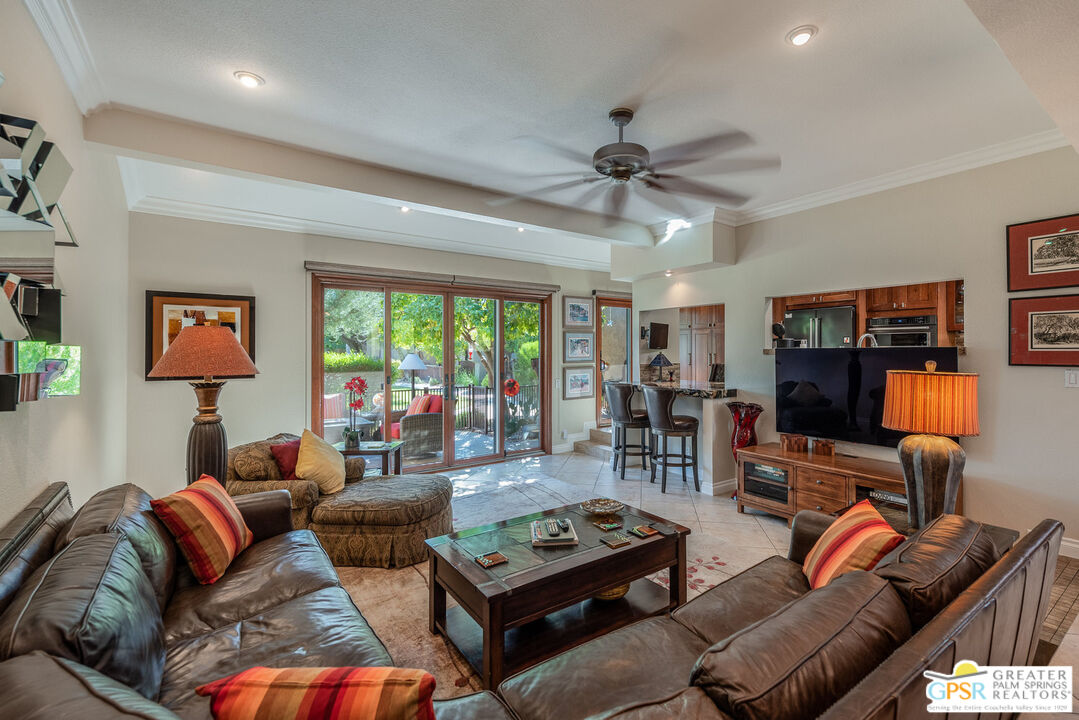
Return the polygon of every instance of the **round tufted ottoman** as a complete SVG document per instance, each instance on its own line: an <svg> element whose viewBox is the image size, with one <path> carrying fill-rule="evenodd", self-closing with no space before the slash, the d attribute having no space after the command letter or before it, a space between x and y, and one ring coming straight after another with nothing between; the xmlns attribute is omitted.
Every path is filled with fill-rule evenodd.
<svg viewBox="0 0 1079 720"><path fill-rule="evenodd" d="M399 475L370 478L348 485L339 493L322 496L312 510L309 528L316 534L335 565L379 567L401 567L421 562L427 558L425 539L452 532L452 485L449 479L440 475Z"/></svg>

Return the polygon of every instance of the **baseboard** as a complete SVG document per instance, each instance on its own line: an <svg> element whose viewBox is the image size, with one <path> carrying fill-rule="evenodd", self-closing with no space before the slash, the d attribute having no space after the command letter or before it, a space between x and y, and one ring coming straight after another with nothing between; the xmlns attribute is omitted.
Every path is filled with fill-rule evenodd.
<svg viewBox="0 0 1079 720"><path fill-rule="evenodd" d="M552 445L552 454L559 454L571 452L573 451L573 447L575 440L570 440L563 443L557 443ZM583 439L582 437L577 439Z"/></svg>
<svg viewBox="0 0 1079 720"><path fill-rule="evenodd" d="M722 481L712 483L712 490L711 494L714 496L727 496L735 492L737 488L737 478L730 478Z"/></svg>
<svg viewBox="0 0 1079 720"><path fill-rule="evenodd" d="M1079 559L1079 539L1065 538L1061 540L1060 554L1070 558L1074 558Z"/></svg>

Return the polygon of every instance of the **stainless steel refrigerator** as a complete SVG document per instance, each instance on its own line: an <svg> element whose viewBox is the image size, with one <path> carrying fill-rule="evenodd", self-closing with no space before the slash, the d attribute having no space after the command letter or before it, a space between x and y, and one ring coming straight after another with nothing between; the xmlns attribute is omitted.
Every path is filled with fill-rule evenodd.
<svg viewBox="0 0 1079 720"><path fill-rule="evenodd" d="M839 307L785 311L783 323L786 338L807 341L807 346L813 348L853 347L855 339L855 309L852 305Z"/></svg>

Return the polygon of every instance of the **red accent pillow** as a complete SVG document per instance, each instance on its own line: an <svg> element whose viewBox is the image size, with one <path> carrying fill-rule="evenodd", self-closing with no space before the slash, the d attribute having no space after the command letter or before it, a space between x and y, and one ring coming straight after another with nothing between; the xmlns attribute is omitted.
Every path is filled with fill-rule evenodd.
<svg viewBox="0 0 1079 720"><path fill-rule="evenodd" d="M443 399L441 395L432 395L427 410L428 413L442 413L443 409Z"/></svg>
<svg viewBox="0 0 1079 720"><path fill-rule="evenodd" d="M358 717L367 720L435 720L432 700L435 683L434 676L421 670L385 667L307 668L274 669L263 667L254 667L231 676L197 687L196 694L211 697L211 712L215 720L350 720Z"/></svg>
<svg viewBox="0 0 1079 720"><path fill-rule="evenodd" d="M231 561L253 543L253 534L246 525L237 506L218 481L204 473L200 478L185 489L160 499L151 500L151 507L174 537L197 580L203 584L211 584L223 575Z"/></svg>
<svg viewBox="0 0 1079 720"><path fill-rule="evenodd" d="M391 424L391 439L400 439L400 422L395 422Z"/></svg>
<svg viewBox="0 0 1079 720"><path fill-rule="evenodd" d="M300 439L291 442L275 444L270 446L272 454L284 480L297 480L295 472L300 446Z"/></svg>
<svg viewBox="0 0 1079 720"><path fill-rule="evenodd" d="M421 414L428 412L428 408L432 397L430 394L422 394L413 399L405 413L407 415Z"/></svg>

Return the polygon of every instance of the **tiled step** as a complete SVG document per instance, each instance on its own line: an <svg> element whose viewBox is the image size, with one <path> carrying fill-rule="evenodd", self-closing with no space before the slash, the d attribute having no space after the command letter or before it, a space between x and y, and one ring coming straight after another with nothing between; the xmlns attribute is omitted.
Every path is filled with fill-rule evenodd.
<svg viewBox="0 0 1079 720"><path fill-rule="evenodd" d="M611 457L611 442L609 438L604 442L598 442L594 440L585 440L574 442L574 452L585 454L601 459L605 461L609 461Z"/></svg>
<svg viewBox="0 0 1079 720"><path fill-rule="evenodd" d="M609 429L599 429L593 428L589 430L590 441L598 443L604 443L609 446L612 442L612 435Z"/></svg>

